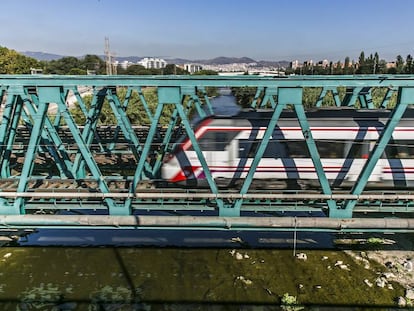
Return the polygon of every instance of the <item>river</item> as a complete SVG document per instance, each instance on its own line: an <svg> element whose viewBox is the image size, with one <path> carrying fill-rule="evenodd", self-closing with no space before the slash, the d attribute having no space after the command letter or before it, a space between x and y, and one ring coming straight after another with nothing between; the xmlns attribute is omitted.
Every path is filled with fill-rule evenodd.
<svg viewBox="0 0 414 311"><path fill-rule="evenodd" d="M299 303L305 305L305 310L352 310L377 307L381 310L393 310L397 296L404 296L404 289L396 283L390 282L392 288L369 287L366 280L373 284L385 268L371 261L369 269L350 257L334 244L336 235L321 233L293 233L209 231L103 230L43 230L0 249L0 310L257 310L278 310L283 295L288 294L295 297Z"/></svg>
<svg viewBox="0 0 414 311"><path fill-rule="evenodd" d="M236 98L232 95L231 90L227 88L221 88L220 87L219 92L220 95L216 97L211 99L211 104L216 115L233 115L238 114L236 113L240 111L240 106L238 106L236 102Z"/></svg>

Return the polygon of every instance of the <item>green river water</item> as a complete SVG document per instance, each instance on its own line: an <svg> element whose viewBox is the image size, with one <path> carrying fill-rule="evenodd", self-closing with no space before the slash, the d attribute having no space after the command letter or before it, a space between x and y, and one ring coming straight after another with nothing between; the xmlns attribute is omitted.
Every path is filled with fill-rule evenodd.
<svg viewBox="0 0 414 311"><path fill-rule="evenodd" d="M392 282L393 289L366 286L364 279L374 283L383 267L370 263L371 268L367 269L340 250L299 250L307 255L307 260L301 260L293 256L292 249L243 249L221 248L115 247L1 247L0 252L0 310L300 310L295 306L279 308L283 294L296 296L298 303L305 305L308 310L344 310L345 306L353 310L364 310L368 307L380 307L385 310L396 307L396 297L404 295L404 288ZM340 269L337 262L341 260L347 269Z"/></svg>

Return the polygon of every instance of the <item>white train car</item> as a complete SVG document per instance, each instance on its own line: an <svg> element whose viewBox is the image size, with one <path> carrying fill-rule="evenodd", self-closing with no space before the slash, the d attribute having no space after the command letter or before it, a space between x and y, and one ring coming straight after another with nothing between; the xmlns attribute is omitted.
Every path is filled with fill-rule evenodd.
<svg viewBox="0 0 414 311"><path fill-rule="evenodd" d="M389 117L391 111L377 110L331 109L322 109L306 113L307 117L323 167L325 174L333 187L348 187L354 184ZM243 111L236 116L230 117L211 116L199 122L194 129L195 136L212 175L218 185L231 187L240 184L246 177L273 112L269 111ZM255 171L253 186L260 188L303 188L319 186L318 177L307 147L300 125L294 112L284 111L280 118L263 155ZM367 187L394 188L405 188L414 187L414 109L408 109L394 131L392 138L369 178ZM166 156L162 169L162 178L170 183L191 186L201 186L206 184L206 178L200 161L188 137L182 137L173 152Z"/></svg>

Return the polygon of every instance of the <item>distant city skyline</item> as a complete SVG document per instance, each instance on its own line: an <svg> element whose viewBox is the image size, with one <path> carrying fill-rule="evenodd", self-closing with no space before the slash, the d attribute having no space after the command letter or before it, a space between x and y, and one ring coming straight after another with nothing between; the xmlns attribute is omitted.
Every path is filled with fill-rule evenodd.
<svg viewBox="0 0 414 311"><path fill-rule="evenodd" d="M414 10L414 1L406 0L255 0L215 0L205 1L183 0L58 0L1 0L2 8L0 36L0 45L19 51L36 51L63 55L80 56L87 54L103 55L105 36L110 39L111 51L117 56L153 56L166 58L209 59L221 56L236 57L249 57L256 60L289 61L298 59L299 61L328 59L332 61L342 60L347 56L356 61L362 50L367 55L378 52L381 59L393 60L398 56L414 55L414 40L409 34L414 25L412 14Z"/></svg>

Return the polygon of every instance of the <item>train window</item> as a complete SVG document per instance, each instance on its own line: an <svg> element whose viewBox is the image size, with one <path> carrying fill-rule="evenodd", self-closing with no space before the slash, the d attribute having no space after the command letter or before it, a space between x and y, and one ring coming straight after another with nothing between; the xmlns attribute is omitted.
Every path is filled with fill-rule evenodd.
<svg viewBox="0 0 414 311"><path fill-rule="evenodd" d="M199 144L202 151L225 151L226 146L230 144L230 143L234 138L237 134L237 132L211 131L207 131L207 132L203 134L201 138L199 140ZM189 150L193 150L192 146L191 148L190 146Z"/></svg>
<svg viewBox="0 0 414 311"><path fill-rule="evenodd" d="M216 149L214 150L220 151L224 151L226 146L228 145L228 133L224 132L215 132L215 139Z"/></svg>
<svg viewBox="0 0 414 311"><path fill-rule="evenodd" d="M277 140L270 140L263 154L262 158L279 158L287 156L286 144ZM239 140L239 158L253 158L257 152L260 146L261 140Z"/></svg>
<svg viewBox="0 0 414 311"><path fill-rule="evenodd" d="M370 145L371 141L363 141L359 140L357 141L347 141L344 146L345 148L344 152L345 158L368 158L370 151Z"/></svg>
<svg viewBox="0 0 414 311"><path fill-rule="evenodd" d="M291 157L300 158L305 158L310 157L305 141L292 141L270 140L262 157L263 158L287 158ZM256 154L262 140L239 140L239 158L253 158Z"/></svg>
<svg viewBox="0 0 414 311"><path fill-rule="evenodd" d="M414 157L414 141L412 140L394 140L396 141L391 141L386 147L384 152L387 158L402 159L413 159Z"/></svg>
<svg viewBox="0 0 414 311"><path fill-rule="evenodd" d="M344 158L346 154L348 157L361 158L368 154L369 148L369 142L364 143L348 142L336 142L321 140L315 141L320 158ZM311 158L308 147L305 140L271 140L268 145L264 153L263 158ZM250 141L252 140L239 140L239 158L251 158L255 156L259 147L261 140Z"/></svg>
<svg viewBox="0 0 414 311"><path fill-rule="evenodd" d="M216 134L212 132L208 132L202 136L198 143L202 151L212 151L216 150L215 135ZM193 150L192 147L191 150Z"/></svg>
<svg viewBox="0 0 414 311"><path fill-rule="evenodd" d="M344 154L344 142L339 141L332 141L318 140L316 141L315 141L318 151L320 158L343 158Z"/></svg>
<svg viewBox="0 0 414 311"><path fill-rule="evenodd" d="M294 141L290 140L286 142L288 153L288 157L293 158L310 158L310 155L308 147L305 140L298 140Z"/></svg>

